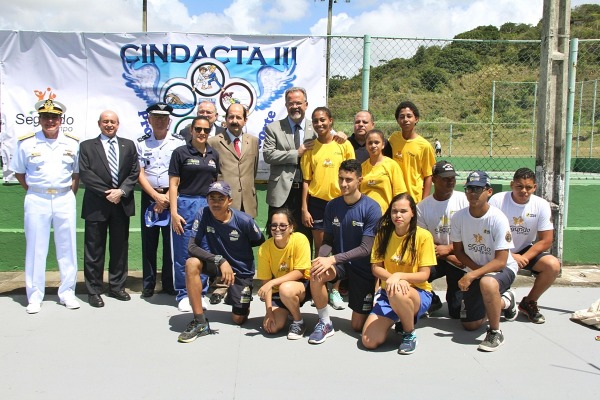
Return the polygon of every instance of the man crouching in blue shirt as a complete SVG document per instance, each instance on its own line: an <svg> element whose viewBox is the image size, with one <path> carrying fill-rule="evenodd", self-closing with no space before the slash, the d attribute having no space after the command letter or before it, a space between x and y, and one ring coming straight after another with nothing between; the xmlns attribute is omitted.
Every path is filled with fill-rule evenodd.
<svg viewBox="0 0 600 400"><path fill-rule="evenodd" d="M324 227L324 241L317 258L312 261L310 288L319 317L319 321L309 339L309 344L321 344L335 333L329 316L327 306L327 294L326 283L348 278L349 284L349 308L353 310L351 320L352 330L360 332L372 308L376 280L371 271L370 256L376 232L377 222L381 216L381 209L378 203L359 191L362 174L361 163L351 159L341 163L338 175L339 186L342 195L330 201L325 208Z"/></svg>
<svg viewBox="0 0 600 400"><path fill-rule="evenodd" d="M266 239L252 217L245 213L229 207L232 202L230 186L226 182L218 181L209 185L207 198L208 206L201 208L196 215L192 229L194 233L189 243L189 257L185 265L186 286L194 317L184 332L179 335L178 341L184 343L193 342L196 338L212 333L208 321L205 317L202 305L202 284L199 274L203 273L212 278L219 278L229 288L225 302L232 305L232 319L235 324L240 325L247 321L252 295L252 285L255 269L252 247L261 245ZM202 239L206 238L208 249L201 247Z"/></svg>

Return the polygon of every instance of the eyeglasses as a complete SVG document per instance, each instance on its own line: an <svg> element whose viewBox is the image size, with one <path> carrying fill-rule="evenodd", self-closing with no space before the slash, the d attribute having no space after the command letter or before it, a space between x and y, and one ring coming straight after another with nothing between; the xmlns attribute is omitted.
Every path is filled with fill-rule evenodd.
<svg viewBox="0 0 600 400"><path fill-rule="evenodd" d="M299 107L305 104L307 102L288 102L285 104L289 107Z"/></svg>
<svg viewBox="0 0 600 400"><path fill-rule="evenodd" d="M211 128L194 127L194 131L197 133L202 133L209 134L211 130Z"/></svg>
<svg viewBox="0 0 600 400"><path fill-rule="evenodd" d="M465 193L470 193L481 194L487 187L469 186L468 186L464 188Z"/></svg>
<svg viewBox="0 0 600 400"><path fill-rule="evenodd" d="M282 231L286 230L289 226L289 224L278 224L272 223L274 224L270 224L270 229L274 231L278 229L278 228Z"/></svg>

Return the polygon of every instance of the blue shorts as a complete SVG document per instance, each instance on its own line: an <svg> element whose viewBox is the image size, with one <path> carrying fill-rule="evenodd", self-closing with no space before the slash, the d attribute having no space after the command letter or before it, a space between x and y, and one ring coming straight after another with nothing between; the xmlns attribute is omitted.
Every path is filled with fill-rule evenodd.
<svg viewBox="0 0 600 400"><path fill-rule="evenodd" d="M375 304L371 313L380 316L388 318L395 322L401 321L398 316L389 304L387 293L384 289L379 289L375 296ZM420 306L414 320L415 324L417 320L427 312L431 304L432 298L432 293L415 287L414 288L418 292L420 299Z"/></svg>
<svg viewBox="0 0 600 400"><path fill-rule="evenodd" d="M536 256L532 259L529 262L526 266L521 269L523 269L528 271L535 276L536 276L540 273L534 270L535 263L536 264L542 257L551 255L551 253L547 252L542 252ZM526 253L531 247L531 245L527 246L520 251L519 250L518 254L522 255Z"/></svg>
<svg viewBox="0 0 600 400"><path fill-rule="evenodd" d="M314 197L309 195L308 200L308 210L311 215L313 219L313 225L312 230L324 230L324 215L326 206L329 201Z"/></svg>
<svg viewBox="0 0 600 400"><path fill-rule="evenodd" d="M463 300L465 308L465 314L461 317L461 321L466 322L471 322L483 319L486 315L485 305L483 299L480 287L480 282L481 278L473 280L467 291L463 292ZM499 290L499 295L510 289L511 285L515 279L515 273L507 267L504 267L501 271L484 275L491 277L498 282Z"/></svg>

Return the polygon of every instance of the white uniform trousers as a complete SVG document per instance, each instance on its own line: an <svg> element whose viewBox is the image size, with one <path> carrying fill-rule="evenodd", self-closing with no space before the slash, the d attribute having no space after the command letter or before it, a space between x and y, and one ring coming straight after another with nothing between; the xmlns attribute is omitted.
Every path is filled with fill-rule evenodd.
<svg viewBox="0 0 600 400"><path fill-rule="evenodd" d="M77 277L76 222L76 201L74 193L70 190L62 194L42 194L28 191L25 197L24 206L24 226L26 241L25 277L26 291L29 303L41 303L45 293L45 275L51 225L54 229L54 240L56 248L56 253L61 279L61 283L58 290L59 301L75 298L75 289Z"/></svg>

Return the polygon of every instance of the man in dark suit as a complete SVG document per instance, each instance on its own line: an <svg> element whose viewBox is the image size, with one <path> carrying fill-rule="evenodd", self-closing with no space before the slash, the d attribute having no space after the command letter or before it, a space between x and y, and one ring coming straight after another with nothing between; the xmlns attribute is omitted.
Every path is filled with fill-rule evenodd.
<svg viewBox="0 0 600 400"><path fill-rule="evenodd" d="M217 119L218 115L216 107L214 103L210 101L206 100L198 104L197 109L197 116L203 116L207 118L209 122L211 130L208 137L213 137L220 133L223 133L227 130L215 123ZM191 137L190 130L191 124L188 124L187 126L180 130L179 134L184 138L187 143Z"/></svg>
<svg viewBox="0 0 600 400"><path fill-rule="evenodd" d="M218 180L223 180L231 186L232 207L249 214L252 218L256 218L258 209L255 185L255 178L257 173L259 153L257 137L243 132L247 119L247 111L242 104L231 104L226 112L227 131L208 138L208 142L219 154L219 166L220 172Z"/></svg>
<svg viewBox="0 0 600 400"><path fill-rule="evenodd" d="M301 219L302 174L300 168L300 159L306 150L312 148L313 144L312 140L316 138L311 121L304 117L308 106L305 88L293 87L285 91L285 104L288 114L285 118L273 122L267 126L263 149L263 156L266 163L270 164L270 174L267 189L266 200L269 206L269 216L274 209L286 206L292 213L296 223L296 229L305 234L311 242L312 235L310 229L303 226Z"/></svg>
<svg viewBox="0 0 600 400"><path fill-rule="evenodd" d="M130 217L135 214L134 195L133 191L139 176L139 167L136 147L132 140L116 137L119 126L118 115L112 111L104 111L100 116L98 123L101 133L97 138L84 141L80 147L80 179L85 185L85 190L82 207L82 217L85 221L84 266L85 281L90 305L94 307L104 307L104 302L100 295L103 291L103 276L107 235L107 228L110 233L109 246L109 287L108 296L124 301L130 300L130 295L123 289L128 272L128 241Z"/></svg>

